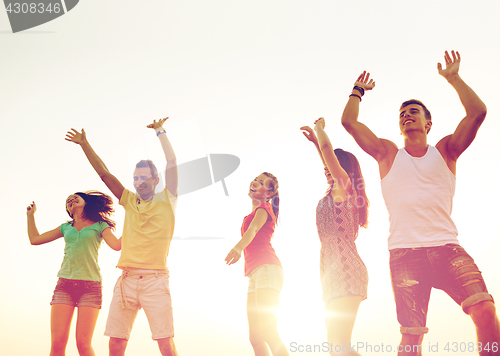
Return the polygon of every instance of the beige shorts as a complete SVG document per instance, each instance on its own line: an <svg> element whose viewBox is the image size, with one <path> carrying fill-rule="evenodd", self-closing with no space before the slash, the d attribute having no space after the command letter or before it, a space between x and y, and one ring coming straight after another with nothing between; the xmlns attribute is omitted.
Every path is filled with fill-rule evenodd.
<svg viewBox="0 0 500 356"><path fill-rule="evenodd" d="M124 271L115 285L104 335L109 337L125 339L128 340L136 317L139 310L143 308L148 319L153 339L155 340L174 336L172 305L169 287L169 276L168 271L142 270L137 269L132 272L128 271Z"/></svg>
<svg viewBox="0 0 500 356"><path fill-rule="evenodd" d="M255 292L256 289L272 288L280 292L282 288L283 284L283 270L281 266L272 264L265 264L255 268L248 276L249 280L248 294Z"/></svg>

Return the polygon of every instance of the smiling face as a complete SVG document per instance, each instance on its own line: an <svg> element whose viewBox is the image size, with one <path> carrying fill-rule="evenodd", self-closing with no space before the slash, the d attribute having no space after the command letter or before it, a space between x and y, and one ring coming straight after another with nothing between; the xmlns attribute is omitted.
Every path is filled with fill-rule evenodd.
<svg viewBox="0 0 500 356"><path fill-rule="evenodd" d="M134 187L139 195L145 200L154 195L155 188L158 183L159 178L153 178L150 167L140 167L135 169L134 174Z"/></svg>
<svg viewBox="0 0 500 356"><path fill-rule="evenodd" d="M400 109L399 119L399 123L400 129L403 134L407 133L411 131L419 131L423 132L428 133L433 122L426 118L426 114L422 106L418 104L410 104L405 106Z"/></svg>
<svg viewBox="0 0 500 356"><path fill-rule="evenodd" d="M73 194L68 197L66 201L66 209L69 215L73 218L75 212L79 211L78 210L82 211L85 206L85 201L81 196L77 194Z"/></svg>
<svg viewBox="0 0 500 356"><path fill-rule="evenodd" d="M248 195L254 200L262 201L266 201L272 197L276 193L272 189L272 182L271 184L272 179L264 174L260 174L251 182Z"/></svg>

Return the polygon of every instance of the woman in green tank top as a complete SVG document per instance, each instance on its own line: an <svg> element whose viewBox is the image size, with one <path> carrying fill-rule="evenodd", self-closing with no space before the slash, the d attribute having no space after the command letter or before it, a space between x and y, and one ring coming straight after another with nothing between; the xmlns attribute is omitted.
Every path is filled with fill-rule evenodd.
<svg viewBox="0 0 500 356"><path fill-rule="evenodd" d="M51 347L50 356L64 355L66 346L69 336L70 327L75 307L79 308L76 329L77 348L80 356L95 356L91 343L93 334L102 301L102 279L97 261L99 247L103 239L113 250L121 250L121 240L116 238L111 230L115 228L115 222L110 219L110 215L114 212L111 198L105 194L95 191L83 193L76 193L69 196L66 201L66 210L72 220L54 229L41 234L37 230L34 218L36 207L34 202L27 207L28 233L31 245L41 245L55 240L64 236L65 243L64 258L58 275L59 279L57 283L51 303Z"/></svg>

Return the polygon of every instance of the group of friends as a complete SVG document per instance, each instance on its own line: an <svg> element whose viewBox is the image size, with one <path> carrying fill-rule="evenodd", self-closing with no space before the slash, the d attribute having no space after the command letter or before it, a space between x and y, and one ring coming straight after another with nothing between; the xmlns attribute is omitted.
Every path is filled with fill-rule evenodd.
<svg viewBox="0 0 500 356"><path fill-rule="evenodd" d="M457 92L467 113L453 133L443 138L435 146L427 145L427 136L432 125L431 114L423 103L414 99L406 101L400 107L399 124L405 146L399 149L393 142L379 138L366 126L357 120L363 94L376 86L369 73L364 72L357 78L342 115L342 125L364 151L378 162L383 196L390 216L389 252L392 285L402 337L398 354L419 356L424 334L428 332L426 318L431 288L443 289L472 319L476 327L478 345L489 346L478 349L480 355L499 355L500 329L494 302L474 261L458 243L456 227L451 218L457 159L472 142L486 115L486 106L459 75L460 57L458 52L445 53L445 67L438 63L438 71ZM154 194L159 180L157 167L149 160L138 161L133 176L135 192L125 189L91 147L84 131L70 130L65 140L79 144L91 165L125 210L125 217L122 238L117 238L112 232L116 223L110 219L113 209L111 197L97 191L71 194L66 201L66 211L72 220L40 235L36 227L34 217L36 206L34 202L27 207L28 233L31 244L39 245L64 237L65 243L64 257L51 303L51 356L64 355L75 307L78 311L76 330L77 349L81 356L95 355L91 342L102 300L101 275L97 261L98 250L103 240L113 249L122 251L117 266L123 271L114 288L105 333L109 338L109 355L124 355L136 315L143 308L162 355L176 355L168 271L166 261L174 229L178 179L176 157L163 127L167 117L146 126L155 130L166 157L165 190ZM313 130L308 126L300 127L306 138L315 145L323 165L328 187L316 210L317 231L321 242L320 269L328 341L332 346L331 355L357 355L349 346L359 305L367 296L368 274L355 246L359 227L367 228L369 203L359 163L353 154L333 147L325 130L325 120L321 118L315 121ZM250 342L257 356L269 355L282 356L289 353L278 332L276 312L283 283L283 268L271 244L279 213L279 183L274 175L265 171L251 182L248 194L252 203L252 212L243 219L240 241L228 252L225 262L230 265L237 262L244 253L246 275L249 279L247 310Z"/></svg>

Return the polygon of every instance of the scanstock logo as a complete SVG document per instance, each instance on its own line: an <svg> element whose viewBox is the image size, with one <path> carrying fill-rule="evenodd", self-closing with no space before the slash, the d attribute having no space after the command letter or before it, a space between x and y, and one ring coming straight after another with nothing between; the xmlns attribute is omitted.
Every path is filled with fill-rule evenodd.
<svg viewBox="0 0 500 356"><path fill-rule="evenodd" d="M78 4L79 0L61 0L57 1L51 0L4 0L4 2L12 30L15 33L38 26L55 19L65 14L72 9Z"/></svg>
<svg viewBox="0 0 500 356"><path fill-rule="evenodd" d="M178 195L187 194L209 186L220 181L223 187L225 195L228 196L228 191L224 179L233 173L238 167L240 163L240 159L236 156L228 154L209 154L207 156L184 163L177 166L178 172Z"/></svg>

